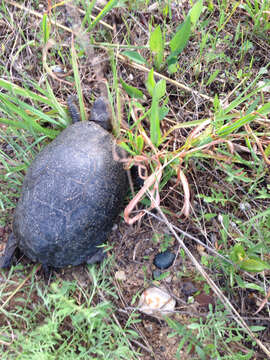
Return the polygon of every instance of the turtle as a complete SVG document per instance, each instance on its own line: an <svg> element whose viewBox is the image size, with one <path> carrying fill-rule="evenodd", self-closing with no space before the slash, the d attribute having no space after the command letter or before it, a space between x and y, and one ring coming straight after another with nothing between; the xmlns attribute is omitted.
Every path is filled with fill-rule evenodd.
<svg viewBox="0 0 270 360"><path fill-rule="evenodd" d="M11 266L14 252L17 248L31 260L42 264L44 269L53 268L62 268L70 265L74 266L86 263L91 264L102 260L104 256L103 250L98 246L104 243L107 239L116 219L123 207L124 200L128 190L128 177L122 160L125 155L120 147L116 143L115 139L109 130L111 126L105 98L101 97L95 101L88 121L80 121L80 116L72 96L67 102L73 123L64 130L38 154L28 169L24 179L21 194L14 213L12 227L13 231L9 237L0 264L2 268Z"/></svg>

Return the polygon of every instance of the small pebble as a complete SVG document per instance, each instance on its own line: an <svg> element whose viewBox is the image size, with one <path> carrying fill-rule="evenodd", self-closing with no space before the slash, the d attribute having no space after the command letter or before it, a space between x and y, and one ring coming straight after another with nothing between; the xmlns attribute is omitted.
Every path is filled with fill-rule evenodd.
<svg viewBox="0 0 270 360"><path fill-rule="evenodd" d="M126 275L124 271L120 270L118 270L115 274L115 278L120 281L126 281Z"/></svg>
<svg viewBox="0 0 270 360"><path fill-rule="evenodd" d="M151 287L144 291L141 296L139 302L138 307L140 311L148 315L154 315L159 316L164 314L168 316L170 312L174 311L175 306L176 302L166 291L156 287Z"/></svg>
<svg viewBox="0 0 270 360"><path fill-rule="evenodd" d="M162 274L162 271L159 269L155 269L153 272L153 279L155 280L159 278Z"/></svg>
<svg viewBox="0 0 270 360"><path fill-rule="evenodd" d="M157 254L154 259L154 264L157 268L162 269L166 269L170 267L173 263L175 258L175 254L167 250L167 251Z"/></svg>
<svg viewBox="0 0 270 360"><path fill-rule="evenodd" d="M64 73L64 72L61 66L55 65L53 66L52 67L52 71L56 73Z"/></svg>
<svg viewBox="0 0 270 360"><path fill-rule="evenodd" d="M198 289L194 286L192 282L186 281L188 282L184 282L181 289L184 295L188 297L192 295L198 291Z"/></svg>
<svg viewBox="0 0 270 360"><path fill-rule="evenodd" d="M212 306L215 306L215 300L213 296L205 294L206 293L201 293L195 297L195 299L199 304L200 307L209 308L209 304L212 304Z"/></svg>
<svg viewBox="0 0 270 360"><path fill-rule="evenodd" d="M168 276L164 279L167 284L170 284L172 281L172 276Z"/></svg>

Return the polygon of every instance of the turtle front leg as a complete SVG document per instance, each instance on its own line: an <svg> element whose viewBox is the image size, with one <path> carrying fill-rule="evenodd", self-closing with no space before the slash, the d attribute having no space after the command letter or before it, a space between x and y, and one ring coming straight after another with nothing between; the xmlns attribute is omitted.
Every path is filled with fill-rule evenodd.
<svg viewBox="0 0 270 360"><path fill-rule="evenodd" d="M17 241L13 233L9 236L4 253L0 260L0 268L7 268L11 267L12 263L13 256L17 247Z"/></svg>
<svg viewBox="0 0 270 360"><path fill-rule="evenodd" d="M102 248L101 248L97 250L97 252L88 259L87 259L86 263L90 265L91 264L93 264L101 262L105 259L107 255L106 254Z"/></svg>

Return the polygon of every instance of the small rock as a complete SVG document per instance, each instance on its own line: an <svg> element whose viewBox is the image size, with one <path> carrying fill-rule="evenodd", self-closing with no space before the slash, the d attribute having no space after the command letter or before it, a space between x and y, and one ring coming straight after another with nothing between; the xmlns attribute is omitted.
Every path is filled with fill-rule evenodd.
<svg viewBox="0 0 270 360"><path fill-rule="evenodd" d="M115 278L118 280L122 281L126 281L126 275L124 271L122 270L120 270L115 273Z"/></svg>
<svg viewBox="0 0 270 360"><path fill-rule="evenodd" d="M188 281L186 282L184 282L181 288L182 291L184 295L188 297L192 295L198 291L198 289L194 286L192 282Z"/></svg>
<svg viewBox="0 0 270 360"><path fill-rule="evenodd" d="M260 90L264 92L269 92L270 94L270 85L266 85L266 82L264 81L259 81L257 85L257 87L260 87L265 86Z"/></svg>
<svg viewBox="0 0 270 360"><path fill-rule="evenodd" d="M195 297L195 299L198 303L200 307L209 308L209 304L212 304L212 306L215 306L215 300L213 296L205 294L206 293L201 293Z"/></svg>
<svg viewBox="0 0 270 360"><path fill-rule="evenodd" d="M58 65L53 65L55 66L51 66L53 67L51 68L53 72L58 73L64 73L64 71L62 67Z"/></svg>
<svg viewBox="0 0 270 360"><path fill-rule="evenodd" d="M138 307L140 311L148 315L160 316L161 315L167 315L175 309L176 302L168 293L161 289L156 287L151 287L143 292L139 301Z"/></svg>
<svg viewBox="0 0 270 360"><path fill-rule="evenodd" d="M155 269L153 272L153 279L155 280L159 278L162 274L162 271L159 269Z"/></svg>
<svg viewBox="0 0 270 360"><path fill-rule="evenodd" d="M150 333L154 332L153 331L153 323L149 321L143 321L144 328Z"/></svg>
<svg viewBox="0 0 270 360"><path fill-rule="evenodd" d="M168 277L164 277L166 278L164 279L167 284L170 284L172 281L172 276L166 276Z"/></svg>
<svg viewBox="0 0 270 360"><path fill-rule="evenodd" d="M157 268L162 269L166 269L170 267L173 263L175 258L175 254L167 250L167 251L157 254L154 259L154 264Z"/></svg>

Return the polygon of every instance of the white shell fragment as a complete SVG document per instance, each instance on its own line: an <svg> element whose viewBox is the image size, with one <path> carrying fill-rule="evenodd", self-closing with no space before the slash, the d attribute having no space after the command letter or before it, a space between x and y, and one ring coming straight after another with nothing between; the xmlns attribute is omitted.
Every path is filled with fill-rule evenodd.
<svg viewBox="0 0 270 360"><path fill-rule="evenodd" d="M139 301L138 307L140 311L148 315L167 315L174 310L176 303L176 302L168 293L161 289L156 287L152 287L147 289L143 292Z"/></svg>

